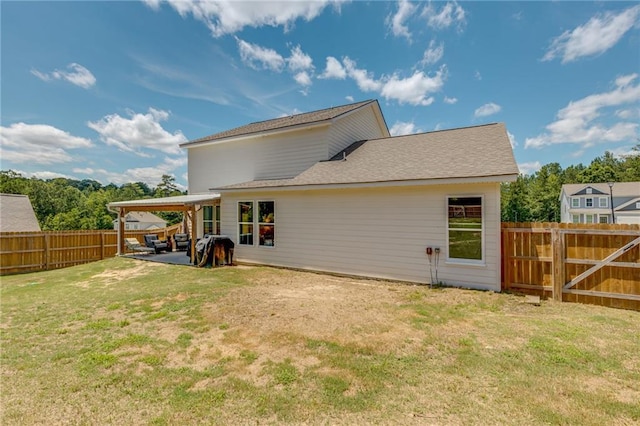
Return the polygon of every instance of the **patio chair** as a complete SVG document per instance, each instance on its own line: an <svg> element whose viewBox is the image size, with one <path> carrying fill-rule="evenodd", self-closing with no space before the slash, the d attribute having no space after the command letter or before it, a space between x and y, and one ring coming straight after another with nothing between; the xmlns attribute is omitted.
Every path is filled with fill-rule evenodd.
<svg viewBox="0 0 640 426"><path fill-rule="evenodd" d="M187 250L190 244L189 237L189 235L185 233L175 233L174 236L175 249L178 251Z"/></svg>
<svg viewBox="0 0 640 426"><path fill-rule="evenodd" d="M170 247L169 243L165 240L160 240L157 235L153 234L148 234L144 236L146 246L154 249L156 254L160 253L162 251L170 251Z"/></svg>
<svg viewBox="0 0 640 426"><path fill-rule="evenodd" d="M149 254L151 253L155 253L155 249L153 248L142 246L140 242L135 238L125 238L125 244L128 249L135 252L141 252Z"/></svg>

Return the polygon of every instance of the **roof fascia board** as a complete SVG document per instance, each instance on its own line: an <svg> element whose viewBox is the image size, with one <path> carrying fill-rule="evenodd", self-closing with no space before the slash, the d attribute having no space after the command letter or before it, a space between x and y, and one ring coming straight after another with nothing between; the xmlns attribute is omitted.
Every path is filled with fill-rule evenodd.
<svg viewBox="0 0 640 426"><path fill-rule="evenodd" d="M501 175L467 178L426 179L418 180L371 182L336 184L317 184L297 185L266 187L258 187L236 188L224 189L218 188L214 189L222 194L237 192L267 192L290 191L315 190L341 189L360 188L376 188L395 187L418 186L450 185L457 184L486 183L494 182L498 183L515 181L517 174L510 174L508 175Z"/></svg>
<svg viewBox="0 0 640 426"><path fill-rule="evenodd" d="M333 122L324 120L326 121L312 123L308 123L282 128L250 133L242 135L234 136L212 140L192 143L188 142L178 145L182 148L188 149L192 148L240 141L261 138L278 134L282 134L328 126Z"/></svg>

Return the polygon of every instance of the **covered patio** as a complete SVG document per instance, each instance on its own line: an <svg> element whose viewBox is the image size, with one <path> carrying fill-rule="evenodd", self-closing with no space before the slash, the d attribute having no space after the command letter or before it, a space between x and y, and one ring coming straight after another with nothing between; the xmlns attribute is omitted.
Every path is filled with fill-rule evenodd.
<svg viewBox="0 0 640 426"><path fill-rule="evenodd" d="M109 203L106 208L118 214L117 223L118 223L117 234L118 244L117 255L125 255L125 220L127 213L135 211L140 212L178 211L184 213L185 228L184 232L189 234L190 240L190 258L184 252L168 253L160 255L148 254L141 254L133 256L142 259L172 263L168 261L173 259L180 264L193 264L195 256L195 245L198 234L198 227L197 212L204 206L214 206L220 203L220 194L207 194L187 195L159 198L142 199ZM179 259L179 255L185 259Z"/></svg>

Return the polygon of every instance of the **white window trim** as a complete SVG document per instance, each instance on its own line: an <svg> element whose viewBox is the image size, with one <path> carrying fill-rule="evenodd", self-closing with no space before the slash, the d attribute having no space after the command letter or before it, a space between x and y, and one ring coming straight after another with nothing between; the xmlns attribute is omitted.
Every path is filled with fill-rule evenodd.
<svg viewBox="0 0 640 426"><path fill-rule="evenodd" d="M576 197L572 197L571 200L571 208L579 208L580 206L580 198Z"/></svg>
<svg viewBox="0 0 640 426"><path fill-rule="evenodd" d="M486 207L484 194L447 194L445 197L445 216L446 244L445 251L446 249L445 263L463 266L486 266L486 250L485 246L486 238ZM449 255L449 208L449 198L470 198L475 198L479 197L481 200L482 211L481 226L481 260L450 258Z"/></svg>
<svg viewBox="0 0 640 426"><path fill-rule="evenodd" d="M247 247L251 247L255 246L256 242L255 233L256 235L255 228L255 208L256 208L254 200L238 200L236 203L236 229L237 241L239 246ZM245 244L241 243L240 228L241 224L250 224L253 226L252 233L252 237L253 241L252 244ZM252 207L253 217L252 222L241 222L240 212L239 205L242 203L251 203Z"/></svg>
<svg viewBox="0 0 640 426"><path fill-rule="evenodd" d="M580 223L580 214L572 214L571 217L571 223Z"/></svg>
<svg viewBox="0 0 640 426"><path fill-rule="evenodd" d="M256 213L257 233L258 237L256 240L256 245L261 248L275 249L276 245L276 224L277 220L276 207L276 203L274 199L268 200L256 200ZM259 215L259 202L273 202L273 207L274 221L271 223L261 222ZM259 241L261 236L259 235L260 229L260 224L269 224L273 225L273 234L274 232L273 241L273 245L269 246L265 245L260 245Z"/></svg>
<svg viewBox="0 0 640 426"><path fill-rule="evenodd" d="M592 197L589 197L585 198L585 207L588 208L593 208L594 206L594 202ZM589 200L591 201L591 205L589 207Z"/></svg>
<svg viewBox="0 0 640 426"><path fill-rule="evenodd" d="M607 202L609 201L608 198L604 197L600 197L599 199L599 203L598 204L600 208L607 208L609 203ZM604 200L604 204L603 202Z"/></svg>
<svg viewBox="0 0 640 426"><path fill-rule="evenodd" d="M275 199L259 200L250 200L245 199L236 201L236 233L238 245L244 247L253 247L269 249L276 249L276 232L277 212L276 201ZM274 222L270 223L274 226L274 243L272 246L260 245L259 240L260 239L259 232L260 224L268 224L264 222L260 222L259 213L259 202L272 202L274 206ZM253 244L240 244L240 224L251 224L253 227ZM239 211L238 205L241 203L252 203L253 215L253 222L240 222Z"/></svg>

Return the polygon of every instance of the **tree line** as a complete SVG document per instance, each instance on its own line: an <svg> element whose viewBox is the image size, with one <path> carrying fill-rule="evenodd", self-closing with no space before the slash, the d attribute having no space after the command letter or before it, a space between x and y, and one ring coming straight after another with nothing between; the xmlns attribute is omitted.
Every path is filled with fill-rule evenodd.
<svg viewBox="0 0 640 426"><path fill-rule="evenodd" d="M551 163L543 166L536 172L530 175L519 175L516 181L501 185L501 221L506 222L558 222L560 218L560 194L562 184L622 182L640 182L640 143L632 149L632 154L619 158L607 151L603 156L597 157L587 166L580 164L570 166L564 169L557 163Z"/></svg>
<svg viewBox="0 0 640 426"><path fill-rule="evenodd" d="M108 211L107 204L113 202L149 198L157 198L185 194L175 185L175 178L169 175L163 175L159 184L155 187L151 187L142 182L135 182L117 186L113 184L103 185L99 182L91 179L78 180L59 178L43 180L33 177L28 179L15 171L0 171L0 192L7 194L22 194L28 196L40 225L43 230L82 230L113 229L113 221L116 217L115 213ZM159 212L155 213L167 221L169 225L182 221L182 214L178 212Z"/></svg>
<svg viewBox="0 0 640 426"><path fill-rule="evenodd" d="M182 195L175 183L175 178L169 175L163 175L160 183L154 188L142 182L127 183L121 186L110 184L104 186L99 182L90 179L78 180L59 178L45 180L25 177L13 171L0 171L0 193L28 195L42 230L111 229L116 215L108 211L106 205L111 202ZM565 170L557 163L547 164L531 175L519 175L517 181L501 184L501 220L505 222L557 222L560 218L560 206L559 195L563 184L580 183L627 182L640 181L640 144L637 144L630 155L619 158L608 152L596 158L587 167L581 164L568 166ZM158 214L171 225L179 222L182 217L180 212L159 212Z"/></svg>

